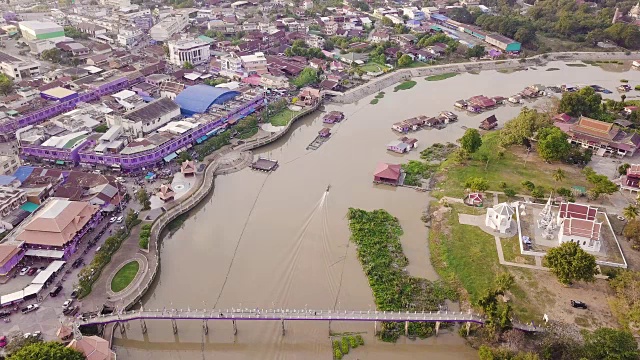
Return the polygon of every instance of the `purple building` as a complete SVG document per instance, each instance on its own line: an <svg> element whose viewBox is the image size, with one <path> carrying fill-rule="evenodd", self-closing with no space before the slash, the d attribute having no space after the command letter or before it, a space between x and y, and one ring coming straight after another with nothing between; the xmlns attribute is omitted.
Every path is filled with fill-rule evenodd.
<svg viewBox="0 0 640 360"><path fill-rule="evenodd" d="M0 244L0 277L6 276L20 261L24 256L25 252L21 245L5 243L6 244Z"/></svg>

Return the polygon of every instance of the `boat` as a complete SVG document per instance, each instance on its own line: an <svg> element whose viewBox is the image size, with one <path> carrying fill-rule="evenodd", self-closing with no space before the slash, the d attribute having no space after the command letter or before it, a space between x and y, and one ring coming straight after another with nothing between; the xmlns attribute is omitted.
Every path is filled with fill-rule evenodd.
<svg viewBox="0 0 640 360"><path fill-rule="evenodd" d="M331 185L329 184L326 189L326 192L329 192Z"/></svg>

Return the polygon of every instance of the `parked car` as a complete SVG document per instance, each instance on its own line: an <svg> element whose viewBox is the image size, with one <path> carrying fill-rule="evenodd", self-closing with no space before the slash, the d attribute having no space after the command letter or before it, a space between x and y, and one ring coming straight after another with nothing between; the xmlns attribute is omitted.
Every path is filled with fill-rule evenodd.
<svg viewBox="0 0 640 360"><path fill-rule="evenodd" d="M79 258L75 260L72 264L72 268L77 268L81 266L84 261L82 258Z"/></svg>
<svg viewBox="0 0 640 360"><path fill-rule="evenodd" d="M38 268L37 267L33 267L29 269L27 273L28 276L32 276L35 275L38 270Z"/></svg>
<svg viewBox="0 0 640 360"><path fill-rule="evenodd" d="M576 300L571 300L570 303L573 308L576 308L587 309L587 305L584 302Z"/></svg>
<svg viewBox="0 0 640 360"><path fill-rule="evenodd" d="M10 316L11 314L11 312L9 311L0 311L0 318L5 318Z"/></svg>
<svg viewBox="0 0 640 360"><path fill-rule="evenodd" d="M74 300L72 299L68 299L63 303L62 308L65 309L66 309L70 307Z"/></svg>
<svg viewBox="0 0 640 360"><path fill-rule="evenodd" d="M1 336L0 339L0 348L4 348L7 344L7 340L6 336Z"/></svg>
<svg viewBox="0 0 640 360"><path fill-rule="evenodd" d="M31 304L21 310L23 314L29 313L35 311L39 309L39 305L37 304Z"/></svg>
<svg viewBox="0 0 640 360"><path fill-rule="evenodd" d="M19 274L22 276L26 275L27 273L30 269L30 267L24 267L20 270Z"/></svg>
<svg viewBox="0 0 640 360"><path fill-rule="evenodd" d="M33 333L25 333L24 336L25 339L30 338L34 338L38 339L41 338L42 334L41 331L36 331Z"/></svg>
<svg viewBox="0 0 640 360"><path fill-rule="evenodd" d="M116 222L117 218L115 217L111 217L109 221L109 223L113 223Z"/></svg>
<svg viewBox="0 0 640 360"><path fill-rule="evenodd" d="M78 290L74 289L71 294L72 295L70 295L72 299L76 299L78 295Z"/></svg>
<svg viewBox="0 0 640 360"><path fill-rule="evenodd" d="M57 286L48 294L52 297L56 297L62 290L62 286L60 285Z"/></svg>
<svg viewBox="0 0 640 360"><path fill-rule="evenodd" d="M123 219L123 216L119 216L116 221L118 223L122 223Z"/></svg>
<svg viewBox="0 0 640 360"><path fill-rule="evenodd" d="M74 316L78 313L79 309L79 307L77 306L72 306L68 308L62 311L65 316Z"/></svg>

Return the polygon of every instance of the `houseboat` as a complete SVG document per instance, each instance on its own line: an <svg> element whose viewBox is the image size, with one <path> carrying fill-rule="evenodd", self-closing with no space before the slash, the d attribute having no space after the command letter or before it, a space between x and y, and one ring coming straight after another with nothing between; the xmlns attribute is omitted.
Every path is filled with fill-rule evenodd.
<svg viewBox="0 0 640 360"><path fill-rule="evenodd" d="M323 118L323 122L328 124L332 124L340 122L344 119L344 115L342 112L336 111L331 111Z"/></svg>
<svg viewBox="0 0 640 360"><path fill-rule="evenodd" d="M440 125L444 123L442 119L439 117L430 117L425 121L425 125L430 127L434 127Z"/></svg>
<svg viewBox="0 0 640 360"><path fill-rule="evenodd" d="M622 84L624 85L621 85L616 88L618 92L628 92L632 90L631 86L627 84Z"/></svg>
<svg viewBox="0 0 640 360"><path fill-rule="evenodd" d="M459 100L454 103L454 107L462 110L466 109L467 105L468 105L466 101L464 100Z"/></svg>
<svg viewBox="0 0 640 360"><path fill-rule="evenodd" d="M504 101L507 100L505 97L500 96L499 96L492 97L496 104L504 104Z"/></svg>
<svg viewBox="0 0 640 360"><path fill-rule="evenodd" d="M484 110L484 109L488 109L493 108L496 104L495 100L494 100L483 95L477 95L467 100L469 105L468 104L467 108L471 105L473 105L479 107Z"/></svg>
<svg viewBox="0 0 640 360"><path fill-rule="evenodd" d="M409 151L409 145L400 140L396 140L391 142L387 144L387 150L390 151L401 154L405 153Z"/></svg>
<svg viewBox="0 0 640 360"><path fill-rule="evenodd" d="M322 128L318 133L319 136L325 138L327 138L331 135L330 130L329 128Z"/></svg>
<svg viewBox="0 0 640 360"><path fill-rule="evenodd" d="M565 85L561 85L560 88L562 92L574 92L578 90L579 89L578 86L567 84L563 84Z"/></svg>
<svg viewBox="0 0 640 360"><path fill-rule="evenodd" d="M522 97L519 95L514 95L508 98L508 102L512 104L521 104L522 102Z"/></svg>
<svg viewBox="0 0 640 360"><path fill-rule="evenodd" d="M458 115L454 114L453 112L447 111L442 111L444 112L440 112L439 116L440 118L444 118L446 119L445 123L453 122L458 120Z"/></svg>
<svg viewBox="0 0 640 360"><path fill-rule="evenodd" d="M497 127L498 126L498 122L495 116L496 115L492 115L483 120L479 127L483 130L491 130Z"/></svg>
<svg viewBox="0 0 640 360"><path fill-rule="evenodd" d="M392 126L392 130L402 133L406 133L409 131L410 127L411 126L404 121L402 121L400 122L394 123Z"/></svg>
<svg viewBox="0 0 640 360"><path fill-rule="evenodd" d="M473 105L469 104L466 109L467 109L467 111L474 113L481 113L483 109L479 106L477 105Z"/></svg>
<svg viewBox="0 0 640 360"><path fill-rule="evenodd" d="M409 146L408 147L409 150L416 149L418 144L418 140L414 138L409 138L405 136L398 139L400 141L401 141Z"/></svg>

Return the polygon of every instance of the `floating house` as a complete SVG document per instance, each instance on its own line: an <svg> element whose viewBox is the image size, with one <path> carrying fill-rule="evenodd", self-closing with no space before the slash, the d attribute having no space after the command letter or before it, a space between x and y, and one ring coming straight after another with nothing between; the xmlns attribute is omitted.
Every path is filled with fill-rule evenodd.
<svg viewBox="0 0 640 360"><path fill-rule="evenodd" d="M485 130L491 130L497 127L498 126L498 122L495 116L496 115L492 115L484 119L480 125L480 129Z"/></svg>
<svg viewBox="0 0 640 360"><path fill-rule="evenodd" d="M276 170L278 166L278 161L264 158L258 158L258 160L253 163L252 162L251 168L255 170L263 171L268 172Z"/></svg>
<svg viewBox="0 0 640 360"><path fill-rule="evenodd" d="M414 138L409 138L405 136L406 137L402 137L399 139L398 140L408 145L408 150L411 150L417 148L418 142L418 140Z"/></svg>
<svg viewBox="0 0 640 360"><path fill-rule="evenodd" d="M323 118L323 122L328 124L332 124L340 122L344 119L344 115L342 112L336 111L331 111Z"/></svg>
<svg viewBox="0 0 640 360"><path fill-rule="evenodd" d="M330 130L329 128L322 128L318 133L319 136L325 138L327 138L331 135Z"/></svg>
<svg viewBox="0 0 640 360"><path fill-rule="evenodd" d="M510 103L515 104L521 104L522 102L522 96L520 95L514 95L510 97L509 96L508 100Z"/></svg>
<svg viewBox="0 0 640 360"><path fill-rule="evenodd" d="M379 163L374 173L374 183L378 183L391 185L396 186L401 185L402 172L401 165L397 164Z"/></svg>
<svg viewBox="0 0 640 360"><path fill-rule="evenodd" d="M432 118L428 118L425 122L425 125L430 127L434 127L440 125L444 123L444 120L440 117L430 117Z"/></svg>
<svg viewBox="0 0 640 360"><path fill-rule="evenodd" d="M466 108L468 104L465 100L459 100L454 103L454 107L460 109L466 109Z"/></svg>
<svg viewBox="0 0 640 360"><path fill-rule="evenodd" d="M405 121L401 121L393 124L392 127L393 130L402 133L406 133L410 130L411 126L407 123Z"/></svg>
<svg viewBox="0 0 640 360"><path fill-rule="evenodd" d="M403 154L409 151L409 145L399 140L395 140L397 141L393 141L388 144L387 145L387 150L397 153Z"/></svg>
<svg viewBox="0 0 640 360"><path fill-rule="evenodd" d="M493 107L496 105L496 101L483 95L479 95L477 96L471 97L468 101L469 105L473 105L478 107L484 110L484 109L488 109Z"/></svg>
<svg viewBox="0 0 640 360"><path fill-rule="evenodd" d="M455 113L448 111L445 111L441 112L439 117L444 118L447 120L445 123L453 122L458 120L458 115L455 114Z"/></svg>

